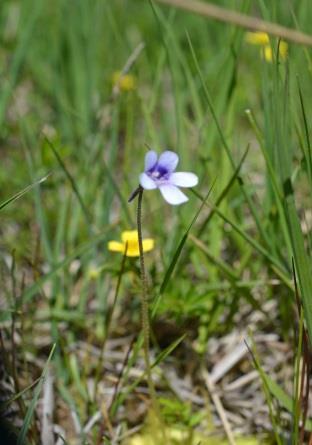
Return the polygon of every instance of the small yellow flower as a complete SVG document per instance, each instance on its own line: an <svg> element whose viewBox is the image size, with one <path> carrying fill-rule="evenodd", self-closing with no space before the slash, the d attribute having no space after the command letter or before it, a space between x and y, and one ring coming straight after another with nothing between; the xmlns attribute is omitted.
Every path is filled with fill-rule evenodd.
<svg viewBox="0 0 312 445"><path fill-rule="evenodd" d="M282 60L286 60L288 52L288 46L286 42L282 41L281 41L279 45L279 58ZM272 47L269 45L268 45L263 48L263 56L266 61L271 62L273 61L273 54Z"/></svg>
<svg viewBox="0 0 312 445"><path fill-rule="evenodd" d="M138 233L136 229L131 231L126 231L122 232L122 237L121 235L122 242L114 241L110 241L108 244L108 249L111 251L125 253L126 251L126 256L131 257L137 257L140 255L139 248ZM142 243L143 245L143 252L151 251L154 247L154 239L144 239Z"/></svg>
<svg viewBox="0 0 312 445"><path fill-rule="evenodd" d="M264 32L247 32L245 37L247 42L254 45L260 45L262 46L267 45L270 43L268 34Z"/></svg>
<svg viewBox="0 0 312 445"><path fill-rule="evenodd" d="M245 38L248 43L261 46L261 53L264 58L267 62L273 62L273 53L272 48L270 44L270 39L268 34L264 32L247 32ZM279 46L279 56L281 60L285 60L287 56L288 52L288 44L284 41L280 41Z"/></svg>
<svg viewBox="0 0 312 445"><path fill-rule="evenodd" d="M112 79L114 87L116 87L121 91L127 92L135 89L136 85L135 77L133 75L129 74L123 74L119 71L114 73Z"/></svg>

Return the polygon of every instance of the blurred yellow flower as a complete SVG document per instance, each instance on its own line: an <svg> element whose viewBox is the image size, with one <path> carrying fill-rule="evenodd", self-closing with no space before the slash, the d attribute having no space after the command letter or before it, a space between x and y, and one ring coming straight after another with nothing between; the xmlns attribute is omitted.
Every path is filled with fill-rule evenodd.
<svg viewBox="0 0 312 445"><path fill-rule="evenodd" d="M269 35L264 32L247 32L245 38L248 43L261 46L261 53L264 58L267 62L273 62L273 52L270 43ZM279 44L279 56L281 60L285 60L287 56L288 50L288 44L284 41L281 40Z"/></svg>
<svg viewBox="0 0 312 445"><path fill-rule="evenodd" d="M251 44L255 45L259 45L263 46L265 45L269 45L270 41L269 40L269 36L267 33L263 32L247 32L245 36L246 41Z"/></svg>
<svg viewBox="0 0 312 445"><path fill-rule="evenodd" d="M91 266L88 271L87 274L88 278L91 280L95 280L100 276L101 270L98 268L93 267L95 266Z"/></svg>
<svg viewBox="0 0 312 445"><path fill-rule="evenodd" d="M279 48L279 56L281 60L286 60L288 51L288 46L286 42L282 41L280 41ZM269 45L268 45L263 48L263 57L264 57L266 61L271 62L273 61L273 54L272 47Z"/></svg>
<svg viewBox="0 0 312 445"><path fill-rule="evenodd" d="M137 257L140 255L139 248L138 233L136 229L131 231L126 231L122 232L122 237L121 235L122 242L114 241L110 241L108 244L108 249L111 251L125 253L126 251L126 256L131 257ZM154 247L154 239L144 239L142 243L143 245L143 252L151 251Z"/></svg>
<svg viewBox="0 0 312 445"><path fill-rule="evenodd" d="M114 87L116 87L120 90L126 92L134 90L136 86L136 81L134 76L130 74L122 74L122 73L118 71L113 74L113 75L112 79Z"/></svg>

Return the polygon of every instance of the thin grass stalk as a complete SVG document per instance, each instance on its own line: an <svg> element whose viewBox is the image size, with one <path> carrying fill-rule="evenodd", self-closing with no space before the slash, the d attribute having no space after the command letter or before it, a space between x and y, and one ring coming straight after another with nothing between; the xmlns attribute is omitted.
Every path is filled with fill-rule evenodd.
<svg viewBox="0 0 312 445"><path fill-rule="evenodd" d="M15 393L20 393L21 390L18 377L17 364L17 346L15 342L16 317L18 310L18 299L17 292L16 273L15 250L12 253L12 263L10 273L11 274L12 288L13 303L14 305L11 318L11 370L14 386ZM22 398L18 398L17 402L18 402L20 413L23 417L26 411L24 402Z"/></svg>
<svg viewBox="0 0 312 445"><path fill-rule="evenodd" d="M299 327L298 340L297 351L295 361L295 365L294 394L293 400L294 406L294 414L293 412L294 420L294 428L292 433L292 437L293 443L298 439L299 435L299 428L301 412L300 397L300 369L302 350L303 341L304 317L302 308L299 305Z"/></svg>
<svg viewBox="0 0 312 445"><path fill-rule="evenodd" d="M126 355L122 364L122 366L117 378L110 404L108 408L108 411L111 417L115 415L114 405L118 395L118 391L121 385L121 381L124 375L124 372L128 364L130 358L130 354L132 353L135 341L135 336L131 341L131 342L127 350Z"/></svg>
<svg viewBox="0 0 312 445"><path fill-rule="evenodd" d="M250 347L246 340L243 340L249 352L255 367L258 372L261 379L262 384L263 392L265 396L267 404L269 410L269 414L275 438L276 444L279 445L283 445L278 431L278 425L276 420L276 416L274 412L273 400L270 391L267 380L267 376L265 372L261 366L260 362L254 342L252 336L251 331L249 331L249 336L251 343Z"/></svg>
<svg viewBox="0 0 312 445"><path fill-rule="evenodd" d="M125 262L127 257L128 243L126 243L126 246L117 280L113 302L111 307L108 312L107 317L105 337L104 338L102 344L96 372L93 399L95 403L96 397L98 386L100 379L103 366L106 345L110 330L112 318L114 313L120 288L125 266Z"/></svg>
<svg viewBox="0 0 312 445"><path fill-rule="evenodd" d="M303 362L305 366L302 367L305 372L303 370L302 375L302 381L306 380L305 381L305 390L302 396L302 425L300 433L300 443L304 443L305 426L308 416L309 400L310 386L311 364L311 357L309 340L307 332L303 329ZM301 394L300 397L301 399Z"/></svg>

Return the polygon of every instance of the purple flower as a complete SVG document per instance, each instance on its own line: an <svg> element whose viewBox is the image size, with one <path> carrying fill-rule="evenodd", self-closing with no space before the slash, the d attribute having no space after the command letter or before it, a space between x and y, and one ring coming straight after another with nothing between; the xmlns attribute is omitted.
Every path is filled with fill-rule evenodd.
<svg viewBox="0 0 312 445"><path fill-rule="evenodd" d="M195 174L188 172L175 172L179 159L178 155L171 151L165 151L158 157L157 152L150 150L145 157L145 169L144 173L140 174L140 184L144 189L149 190L159 188L162 195L169 204L176 205L182 204L188 200L187 196L177 187L191 187L196 186L198 182L198 178Z"/></svg>

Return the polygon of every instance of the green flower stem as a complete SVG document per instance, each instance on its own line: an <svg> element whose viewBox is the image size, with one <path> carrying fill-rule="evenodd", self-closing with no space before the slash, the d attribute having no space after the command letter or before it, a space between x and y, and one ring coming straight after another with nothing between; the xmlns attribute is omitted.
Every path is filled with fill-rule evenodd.
<svg viewBox="0 0 312 445"><path fill-rule="evenodd" d="M148 305L148 301L147 297L148 293L147 281L146 277L143 248L142 231L142 207L143 189L140 185L138 192L137 220L138 237L140 258L140 267L142 287L141 300L141 315L142 327L144 339L144 355L146 370L148 385L152 402L153 408L158 416L160 415L157 400L155 388L152 379L150 360L149 354L150 332L149 318Z"/></svg>

